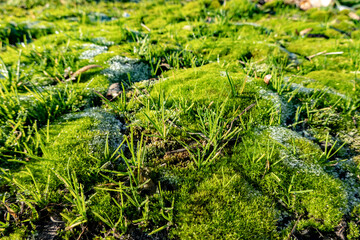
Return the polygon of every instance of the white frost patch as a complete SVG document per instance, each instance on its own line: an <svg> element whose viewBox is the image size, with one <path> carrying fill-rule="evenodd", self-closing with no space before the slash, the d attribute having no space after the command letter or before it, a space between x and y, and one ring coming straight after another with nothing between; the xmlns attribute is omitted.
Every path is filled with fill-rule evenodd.
<svg viewBox="0 0 360 240"><path fill-rule="evenodd" d="M125 129L125 125L115 118L113 114L109 113L102 109L97 107L93 107L95 108L90 108L78 113L71 113L64 116L62 120L70 121L82 118L91 118L94 123L94 128L90 131L95 131L98 133L89 145L95 152L98 147L103 148L106 143L106 139L108 138L109 147L112 149L116 149L121 143L123 139L123 135L122 133Z"/></svg>
<svg viewBox="0 0 360 240"><path fill-rule="evenodd" d="M346 195L347 200L347 205L346 209L340 209L344 214L351 212L354 206L360 205L360 185L356 175L352 169L356 169L357 167L353 160L349 159L345 161L340 161L334 166L329 170L324 171L323 167L318 164L305 162L301 160L297 159L286 150L280 150L281 157L284 157L283 163L288 166L292 168L296 169L300 172L308 173L312 173L318 176L325 174L329 174L336 178L341 180L343 190ZM269 132L270 137L287 148L292 149L293 147L290 143L292 139L300 139L309 143L313 145L314 148L320 148L311 141L303 137L296 132L283 127L274 127L272 126L265 129Z"/></svg>
<svg viewBox="0 0 360 240"><path fill-rule="evenodd" d="M130 76L130 82L137 82L151 78L151 71L150 67L146 64L136 59L132 59L125 57L119 56L115 56L107 62L110 66L109 68L104 70L103 73L105 75L109 78L110 82L114 82L129 81Z"/></svg>
<svg viewBox="0 0 360 240"><path fill-rule="evenodd" d="M281 114L281 116L282 122L286 122L286 121L291 115L293 111L292 108L289 108L286 103L283 102L278 94L270 90L266 90L261 87L258 86L260 90L259 91L260 96L264 99L267 100L271 101L274 105L274 106Z"/></svg>
<svg viewBox="0 0 360 240"><path fill-rule="evenodd" d="M303 84L294 83L290 83L290 89L292 90L299 89L298 92L299 93L307 94L311 94L315 92L321 90L321 89L308 88L304 86L303 85ZM324 90L326 93L338 96L346 100L350 98L349 97L334 90L329 88L324 89ZM305 83L309 83L310 82L315 81L315 80L307 78L303 78L305 79ZM283 78L287 81L288 81L291 79L288 77Z"/></svg>
<svg viewBox="0 0 360 240"><path fill-rule="evenodd" d="M110 46L115 44L116 43L112 41L108 41L105 37L99 37L97 38L93 38L92 41L93 42L96 44L99 44L105 46Z"/></svg>
<svg viewBox="0 0 360 240"><path fill-rule="evenodd" d="M302 141L306 141L310 144L315 148L320 148L309 140L299 135L298 133L284 127L276 127L272 126L266 129L269 133L270 137L287 148L287 149L291 149L294 147L289 143L294 139L301 139ZM280 157L284 158L283 163L289 167L296 169L301 172L308 173L312 173L318 176L325 173L322 167L318 164L313 163L305 162L296 158L288 153L288 150L282 149L281 148L280 152L282 156Z"/></svg>
<svg viewBox="0 0 360 240"><path fill-rule="evenodd" d="M108 48L107 46L101 46L94 44L85 44L84 43L83 48L88 48L90 49L85 51L80 55L79 59L91 59L98 55L102 54L103 53L107 52Z"/></svg>
<svg viewBox="0 0 360 240"><path fill-rule="evenodd" d="M340 179L343 184L343 188L345 189L345 193L348 200L348 205L346 210L345 208L345 213L351 212L352 208L360 204L360 188L359 181L356 175L349 169L356 169L357 167L353 160L354 159L347 159L349 160L339 162L330 173L333 176Z"/></svg>

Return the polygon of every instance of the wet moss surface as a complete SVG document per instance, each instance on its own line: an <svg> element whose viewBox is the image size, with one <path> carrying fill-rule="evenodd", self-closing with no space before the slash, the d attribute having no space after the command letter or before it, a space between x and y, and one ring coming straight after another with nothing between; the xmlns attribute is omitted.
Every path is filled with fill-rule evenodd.
<svg viewBox="0 0 360 240"><path fill-rule="evenodd" d="M356 1L344 0L333 7L303 11L279 1L265 3L245 0L143 1L26 1L18 8L19 1L1 2L0 39L0 217L0 234L3 239L339 239L358 239L360 235L360 126L360 81L358 76L360 67L360 23L353 14L360 14Z"/></svg>

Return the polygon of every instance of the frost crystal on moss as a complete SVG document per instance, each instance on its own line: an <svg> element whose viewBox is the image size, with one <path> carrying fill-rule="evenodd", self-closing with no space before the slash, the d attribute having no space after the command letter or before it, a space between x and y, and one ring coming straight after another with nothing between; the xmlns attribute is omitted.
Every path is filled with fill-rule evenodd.
<svg viewBox="0 0 360 240"><path fill-rule="evenodd" d="M107 16L106 14L97 12L93 12L95 13L90 13L89 12L88 17L91 22L106 22L116 20L116 18Z"/></svg>
<svg viewBox="0 0 360 240"><path fill-rule="evenodd" d="M84 43L83 48L88 48L90 49L85 51L80 55L79 59L91 59L98 55L102 54L103 53L107 52L108 48L105 46L101 46L94 44L85 44Z"/></svg>
<svg viewBox="0 0 360 240"><path fill-rule="evenodd" d="M63 119L66 121L71 121L82 118L91 118L94 123L94 127L91 131L97 132L90 145L93 151L101 151L97 148L103 148L106 143L106 138L108 138L109 148L116 149L121 143L123 139L123 135L122 132L124 131L125 127L119 120L115 118L115 116L99 108L95 107L94 108L90 108L82 112L78 113L71 113L64 116Z"/></svg>
<svg viewBox="0 0 360 240"><path fill-rule="evenodd" d="M108 41L105 37L96 37L98 38L93 38L92 41L93 43L105 46L110 46L115 44L116 43L112 41Z"/></svg>
<svg viewBox="0 0 360 240"><path fill-rule="evenodd" d="M317 89L305 87L303 84L294 83L290 83L290 88L291 90L295 90L298 89L298 93L309 94L311 94L315 92L316 90ZM346 100L350 98L349 97L336 91L332 89L327 87L324 91L329 94L335 95L342 98ZM311 79L307 79L307 78L302 82L304 83L314 81ZM285 78L285 80L289 80L289 78Z"/></svg>
<svg viewBox="0 0 360 240"><path fill-rule="evenodd" d="M292 149L294 147L289 143L294 139L300 139L310 144L316 150L320 150L320 148L307 139L302 137L298 133L283 127L274 127L272 126L267 129L271 138L284 146L288 149ZM298 159L294 156L289 154L287 150L283 149L279 151L284 159L284 163L288 166L296 169L300 171L300 172L313 173L318 176L325 173L322 167L315 163L305 162L302 160Z"/></svg>
<svg viewBox="0 0 360 240"><path fill-rule="evenodd" d="M360 186L356 175L352 169L357 169L357 167L353 160L354 159L349 159L345 161L339 161L337 165L330 172L331 175L337 178L341 179L342 185L343 183L343 188L345 189L346 197L348 200L348 204L347 209L344 210L345 213L348 213L352 211L353 207L354 207L360 204L360 195L359 197L360 190Z"/></svg>
<svg viewBox="0 0 360 240"><path fill-rule="evenodd" d="M115 56L107 62L110 66L109 68L104 70L103 73L109 78L110 82L119 82L123 81L136 82L149 79L151 75L150 67L146 64L136 59L132 59L125 57L119 56Z"/></svg>
<svg viewBox="0 0 360 240"><path fill-rule="evenodd" d="M281 116L281 118L283 122L287 122L285 121L290 117L293 112L294 111L290 108L289 108L287 104L282 101L280 96L272 91L270 90L266 90L260 87L259 93L261 97L262 96L263 99L271 101L274 105L279 112L280 110Z"/></svg>

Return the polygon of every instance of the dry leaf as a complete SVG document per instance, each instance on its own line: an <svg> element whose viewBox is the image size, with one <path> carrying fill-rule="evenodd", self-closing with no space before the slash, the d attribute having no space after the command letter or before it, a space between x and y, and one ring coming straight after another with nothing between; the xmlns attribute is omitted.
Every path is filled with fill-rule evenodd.
<svg viewBox="0 0 360 240"><path fill-rule="evenodd" d="M270 81L270 80L272 77L272 75L270 74L266 75L264 78L264 82L268 85Z"/></svg>
<svg viewBox="0 0 360 240"><path fill-rule="evenodd" d="M353 12L351 12L347 15L352 19L358 21L360 21L360 16Z"/></svg>
<svg viewBox="0 0 360 240"><path fill-rule="evenodd" d="M301 31L300 32L300 36L303 36L309 33L314 29L312 28L307 28Z"/></svg>
<svg viewBox="0 0 360 240"><path fill-rule="evenodd" d="M122 86L118 83L115 83L111 84L106 94L106 98L109 100L111 100L115 98L119 95L120 95L122 90Z"/></svg>
<svg viewBox="0 0 360 240"><path fill-rule="evenodd" d="M312 8L312 6L310 2L308 1L304 1L300 3L300 9L306 11Z"/></svg>
<svg viewBox="0 0 360 240"><path fill-rule="evenodd" d="M67 81L75 80L77 76L93 68L102 68L102 66L98 65L88 65L86 66L81 68L71 75L71 76Z"/></svg>

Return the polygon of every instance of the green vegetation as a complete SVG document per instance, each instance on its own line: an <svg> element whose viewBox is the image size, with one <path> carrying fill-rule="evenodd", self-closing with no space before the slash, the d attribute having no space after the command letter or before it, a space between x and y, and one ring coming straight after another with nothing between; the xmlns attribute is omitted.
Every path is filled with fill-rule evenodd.
<svg viewBox="0 0 360 240"><path fill-rule="evenodd" d="M358 239L360 235L360 79L360 24L349 12L360 14L356 0L344 0L337 2L354 8L340 11L335 7L302 11L281 1L274 1L263 4L248 0L211 0L75 1L9 0L0 3L0 99L0 217L0 238L5 239L298 239Z"/></svg>

